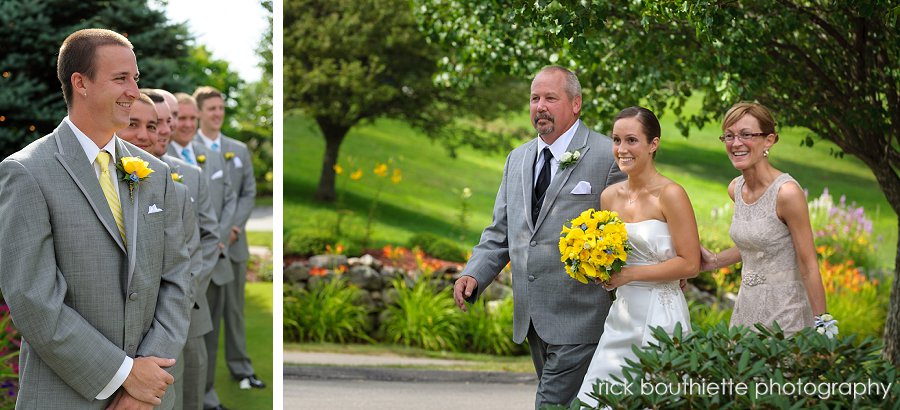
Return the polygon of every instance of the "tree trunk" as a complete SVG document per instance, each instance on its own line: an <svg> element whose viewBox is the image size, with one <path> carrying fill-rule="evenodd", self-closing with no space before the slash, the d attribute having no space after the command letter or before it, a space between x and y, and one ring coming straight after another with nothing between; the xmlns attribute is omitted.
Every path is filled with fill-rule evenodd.
<svg viewBox="0 0 900 410"><path fill-rule="evenodd" d="M350 127L338 125L322 118L316 118L317 122L321 130L326 141L326 147L323 160L319 183L315 195L316 200L328 202L334 202L336 197L335 188L336 175L333 167L337 163L340 146Z"/></svg>
<svg viewBox="0 0 900 410"><path fill-rule="evenodd" d="M894 276L885 327L883 356L896 367L900 367L900 245L895 258ZM900 223L898 223L898 237L900 237Z"/></svg>
<svg viewBox="0 0 900 410"><path fill-rule="evenodd" d="M895 258L894 275L888 310L885 324L883 357L895 366L900 366L900 244L899 242ZM868 163L864 157L859 157L868 164L893 210L900 217L900 179L892 166L885 166L877 158L873 159L872 163ZM900 222L898 222L898 233L900 233Z"/></svg>

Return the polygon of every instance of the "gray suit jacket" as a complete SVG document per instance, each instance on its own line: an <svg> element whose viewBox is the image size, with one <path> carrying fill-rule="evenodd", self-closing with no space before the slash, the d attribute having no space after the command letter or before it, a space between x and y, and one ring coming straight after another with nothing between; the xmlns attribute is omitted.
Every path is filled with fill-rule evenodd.
<svg viewBox="0 0 900 410"><path fill-rule="evenodd" d="M192 141L192 147L196 156L205 155L206 161L199 165L208 182L209 196L219 224L219 237L221 242L226 242L231 230L232 222L237 203L235 193L231 183L229 173L225 168L223 156L211 152L200 142ZM227 260L228 246L223 253L217 261L212 272L212 282L218 285L223 285L234 280L234 272ZM174 146L170 144L168 148L168 154L180 158L180 153L176 152Z"/></svg>
<svg viewBox="0 0 900 410"><path fill-rule="evenodd" d="M156 356L176 359L185 341L188 325L190 270L175 189L166 165L135 146L116 138L117 157L135 156L147 161L155 172L137 185L131 199L126 182L118 183L127 240L127 252L93 168L68 124L63 123L53 132L0 162L0 239L0 283L14 323L23 337L20 359L20 388L17 405L21 408L61 409L103 409L111 400L94 399L115 374L126 356ZM171 407L173 394L165 395L163 408ZM150 213L152 204L163 211Z"/></svg>
<svg viewBox="0 0 900 410"><path fill-rule="evenodd" d="M224 160L229 171L231 182L237 197L237 204L232 224L242 229L236 242L230 246L229 255L233 262L246 262L249 258L249 251L245 229L246 224L255 205L256 185L252 159L246 144L223 135L220 139L222 146L220 151L223 157L229 152L234 154L233 158Z"/></svg>
<svg viewBox="0 0 900 410"><path fill-rule="evenodd" d="M611 303L605 290L599 286L580 283L567 275L560 260L558 242L563 224L590 208L598 209L600 193L607 186L624 179L611 154L611 139L590 130L581 122L566 151L580 150L581 157L576 164L557 171L546 193L536 224L531 219L532 197L538 141L534 139L514 149L508 156L494 206L492 223L484 230L479 244L474 247L472 256L461 274L474 277L479 283L476 299L507 264L511 261L514 302L514 326L513 341L523 343L532 322L539 336L546 342L552 344L582 344L597 343L602 333L605 319ZM588 181L593 189L586 195L570 194L579 181Z"/></svg>
<svg viewBox="0 0 900 410"><path fill-rule="evenodd" d="M191 321L187 337L198 337L212 330L211 316L206 295L206 291L211 279L212 272L221 252L218 247L219 239L218 222L209 197L208 183L200 168L189 164L182 160L167 154L160 158L170 166L171 171L179 173L182 177L182 181L187 187L197 223L199 238L199 263L192 271L192 289L194 304L191 313Z"/></svg>

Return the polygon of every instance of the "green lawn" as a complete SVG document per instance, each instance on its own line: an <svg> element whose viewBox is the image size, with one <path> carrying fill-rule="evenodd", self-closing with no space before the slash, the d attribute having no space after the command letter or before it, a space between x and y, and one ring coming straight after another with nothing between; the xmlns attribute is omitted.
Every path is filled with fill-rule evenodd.
<svg viewBox="0 0 900 410"><path fill-rule="evenodd" d="M269 231L247 231L247 235L248 243L252 246L263 246L272 249L273 241L273 232Z"/></svg>
<svg viewBox="0 0 900 410"><path fill-rule="evenodd" d="M341 148L340 164L355 162L366 172L361 181L351 181L346 174L338 179L337 187L347 207L354 212L342 224L343 232L353 238L361 238L369 206L379 183L372 173L375 164L392 158L403 173L403 181L397 185L386 184L375 220L373 237L374 247L388 244L405 245L410 237L417 232L431 232L457 240L468 249L477 242L481 231L490 221L491 211L507 153L486 154L469 149L461 149L457 158L451 158L445 149L397 120L378 120L372 124L354 127L348 134ZM850 155L838 160L829 154L835 145L819 139L813 148L801 147L800 142L809 132L802 129L784 129L770 156L773 165L793 175L809 192L811 197L818 197L826 186L836 200L842 195L865 207L867 215L874 220L875 242L883 245L876 250L881 267L893 267L897 243L897 219L868 168ZM661 172L683 185L691 197L703 236L710 228L710 211L729 202L726 184L739 174L731 165L717 136L721 133L715 124L693 132L688 139L677 133L672 117L662 117L663 136L657 160ZM287 238L292 232L301 236L315 232L332 232L336 220L335 205L320 203L312 199L321 171L324 140L314 122L296 114L285 118L284 143L284 230ZM466 227L461 238L458 220L461 207L460 192L466 186L472 190ZM717 227L720 236L725 227ZM527 117L521 116L520 121L527 122ZM285 254L292 250L286 245Z"/></svg>
<svg viewBox="0 0 900 410"><path fill-rule="evenodd" d="M224 337L220 335L219 353L217 363L215 387L221 402L224 406L230 409L268 409L273 408L273 393L274 389L273 362L273 284L269 282L251 282L246 285L245 314L247 345L248 351L258 377L268 385L265 389L257 389L243 390L239 389L237 381L232 379L224 361Z"/></svg>

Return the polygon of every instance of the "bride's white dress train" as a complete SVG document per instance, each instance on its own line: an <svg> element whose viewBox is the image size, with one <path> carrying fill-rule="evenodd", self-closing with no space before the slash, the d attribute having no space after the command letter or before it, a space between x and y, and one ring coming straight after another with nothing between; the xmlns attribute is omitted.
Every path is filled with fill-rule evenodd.
<svg viewBox="0 0 900 410"><path fill-rule="evenodd" d="M669 282L632 282L617 289L617 298L612 304L604 326L604 330L579 391L578 399L592 406L597 406L597 401L587 396L598 379L613 381L611 376L615 375L622 379L622 368L626 363L626 357L634 360L635 356L632 350L632 346L646 347L653 338L649 328L661 326L671 335L677 323L681 323L684 331L690 331L690 320L688 306L677 280ZM653 265L674 257L675 253L667 223L654 219L633 223L626 223L629 241L634 249L628 255L627 266Z"/></svg>

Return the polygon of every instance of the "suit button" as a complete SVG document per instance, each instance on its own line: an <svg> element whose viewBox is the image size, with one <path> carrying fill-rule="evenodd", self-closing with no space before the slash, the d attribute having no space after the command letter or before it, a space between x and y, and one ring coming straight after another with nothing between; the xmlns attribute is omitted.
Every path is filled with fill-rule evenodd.
<svg viewBox="0 0 900 410"><path fill-rule="evenodd" d="M531 247L533 247L537 246L537 242L535 241L531 241L530 244Z"/></svg>
<svg viewBox="0 0 900 410"><path fill-rule="evenodd" d="M532 282L536 280L535 276L531 275L529 275L528 278L528 280Z"/></svg>
<svg viewBox="0 0 900 410"><path fill-rule="evenodd" d="M131 292L133 293L129 294L129 300L133 300L132 301L136 300L138 295L137 292Z"/></svg>

